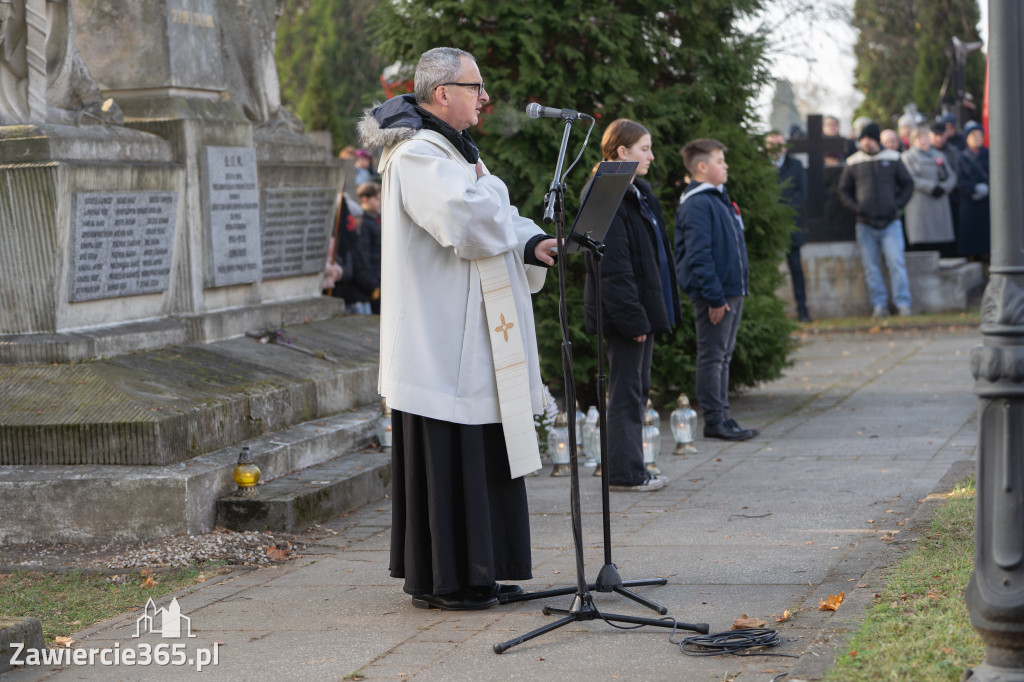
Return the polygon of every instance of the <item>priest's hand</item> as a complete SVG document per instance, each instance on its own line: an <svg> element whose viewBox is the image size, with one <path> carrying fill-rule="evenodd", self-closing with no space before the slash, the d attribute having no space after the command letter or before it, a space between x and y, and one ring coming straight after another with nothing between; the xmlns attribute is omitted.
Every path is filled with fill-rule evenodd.
<svg viewBox="0 0 1024 682"><path fill-rule="evenodd" d="M556 246L557 240L553 238L549 238L541 241L536 245L534 253L537 260L549 266L555 265L555 257L557 254Z"/></svg>

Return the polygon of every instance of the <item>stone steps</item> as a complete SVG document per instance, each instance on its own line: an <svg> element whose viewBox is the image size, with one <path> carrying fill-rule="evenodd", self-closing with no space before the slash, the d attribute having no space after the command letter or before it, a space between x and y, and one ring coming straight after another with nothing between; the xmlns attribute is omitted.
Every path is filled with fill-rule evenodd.
<svg viewBox="0 0 1024 682"><path fill-rule="evenodd" d="M814 242L801 247L801 256L806 283L807 304L812 318L834 318L870 315L872 308L868 297L859 250L855 242ZM929 313L968 309L976 306L985 282L982 264L961 259L940 259L938 251L906 251L905 257L914 313ZM795 307L791 283L787 266L783 261L778 267L786 279L776 292L792 311ZM889 278L883 264L883 273L888 287Z"/></svg>
<svg viewBox="0 0 1024 682"><path fill-rule="evenodd" d="M36 365L0 365L0 465L165 465L189 459L224 446L374 401L376 394L379 324L374 316L344 316L284 328L284 336L303 348L324 353L336 362L273 343L262 344L247 335L211 344L178 346L83 363Z"/></svg>
<svg viewBox="0 0 1024 682"><path fill-rule="evenodd" d="M373 439L379 408L374 404L326 418L308 421L274 433L248 440L180 463L164 466L123 466L109 465L0 467L0 541L103 542L139 542L169 536L204 533L213 529L217 519L217 500L237 489L232 475L242 445L249 447L265 481L270 481L283 475L363 450Z"/></svg>
<svg viewBox="0 0 1024 682"><path fill-rule="evenodd" d="M232 474L242 445L250 448L266 482L292 472L363 451L373 438L378 414L377 375L378 319L372 316L343 316L284 328L285 336L308 350L323 351L336 362L273 343L264 344L245 336L209 344L168 348L79 364L57 365L0 365L0 541L101 542L142 542L159 537L209 532L217 521L217 500L236 489ZM380 478L390 481L390 462Z"/></svg>
<svg viewBox="0 0 1024 682"><path fill-rule="evenodd" d="M353 453L279 477L256 487L252 495L236 493L220 498L217 502L217 523L233 530L249 530L294 531L331 518L359 506L382 498L390 491L391 477L391 451L367 448L360 452Z"/></svg>

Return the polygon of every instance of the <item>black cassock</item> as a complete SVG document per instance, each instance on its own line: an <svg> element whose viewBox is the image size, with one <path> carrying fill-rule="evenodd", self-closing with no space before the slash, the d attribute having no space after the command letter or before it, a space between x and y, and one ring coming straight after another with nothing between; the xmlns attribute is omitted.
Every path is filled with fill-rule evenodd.
<svg viewBox="0 0 1024 682"><path fill-rule="evenodd" d="M469 425L457 424L401 412L393 410L392 473L393 516L390 568L391 577L405 579L404 591L410 594L446 594L471 586L487 587L499 580L529 580L532 576L528 505L524 478L511 479L502 424Z"/></svg>

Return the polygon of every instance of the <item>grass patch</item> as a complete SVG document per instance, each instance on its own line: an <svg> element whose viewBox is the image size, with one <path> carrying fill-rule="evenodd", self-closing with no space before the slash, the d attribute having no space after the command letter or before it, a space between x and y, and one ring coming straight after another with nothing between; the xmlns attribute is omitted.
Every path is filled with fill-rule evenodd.
<svg viewBox="0 0 1024 682"><path fill-rule="evenodd" d="M174 569L154 574L150 571L127 575L123 585L112 581L109 575L73 571L65 573L18 571L0 574L0 619L8 618L17 619L32 616L40 619L47 645L53 645L56 636L67 637L96 623L126 612L140 612L148 599L158 600L164 596L204 581L211 576L231 569L220 563L210 563L203 565Z"/></svg>
<svg viewBox="0 0 1024 682"><path fill-rule="evenodd" d="M928 534L918 542L914 552L899 564L885 571L885 588L868 612L865 622L830 671L825 680L847 682L890 680L959 680L965 668L979 664L984 656L984 644L971 625L963 594L973 569L974 537L975 483L972 477L948 494L947 500L935 514Z"/></svg>
<svg viewBox="0 0 1024 682"><path fill-rule="evenodd" d="M939 313L929 313L915 314L907 317L891 316L883 318L875 318L867 316L822 319L800 324L800 330L807 332L819 332L849 330L896 329L927 327L977 327L980 323L980 313L976 310L970 311L955 311Z"/></svg>

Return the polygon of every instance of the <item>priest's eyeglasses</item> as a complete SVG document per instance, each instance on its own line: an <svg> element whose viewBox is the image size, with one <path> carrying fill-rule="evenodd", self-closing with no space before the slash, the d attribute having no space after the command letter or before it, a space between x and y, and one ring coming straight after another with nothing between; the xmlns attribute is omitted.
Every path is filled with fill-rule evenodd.
<svg viewBox="0 0 1024 682"><path fill-rule="evenodd" d="M485 85L482 81L478 83L448 82L440 84L440 86L448 86L452 85L465 87L476 88L478 98L485 89Z"/></svg>

